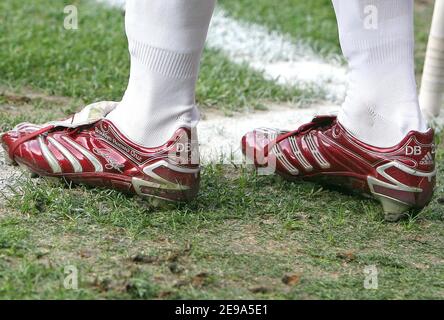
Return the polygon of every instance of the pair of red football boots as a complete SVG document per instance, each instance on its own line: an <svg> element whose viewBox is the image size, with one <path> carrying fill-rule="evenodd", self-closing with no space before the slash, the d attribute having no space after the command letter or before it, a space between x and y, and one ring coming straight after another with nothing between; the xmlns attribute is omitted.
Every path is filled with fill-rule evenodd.
<svg viewBox="0 0 444 320"><path fill-rule="evenodd" d="M17 164L40 176L64 178L74 182L111 188L145 197L170 201L185 201L195 198L199 188L200 170L197 139L190 128L179 128L165 145L154 148L146 148L130 141L109 121L104 118L107 108L106 103L99 103L90 108L90 116L79 121L74 118L67 121L49 123L43 126L25 123L2 135L1 140L12 164ZM275 172L289 180L303 179L319 181L348 188L376 198L382 205L387 220L397 220L411 209L420 209L427 205L431 199L436 180L434 134L432 128L424 133L412 131L397 145L389 148L379 148L365 144L354 137L332 116L319 116L296 130L289 132L262 128L246 134L241 141L243 153L256 167Z"/></svg>

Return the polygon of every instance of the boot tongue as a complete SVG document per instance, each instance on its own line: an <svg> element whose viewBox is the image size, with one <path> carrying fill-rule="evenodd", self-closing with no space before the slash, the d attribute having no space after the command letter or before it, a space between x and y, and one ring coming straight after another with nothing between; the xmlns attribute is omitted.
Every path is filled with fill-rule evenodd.
<svg viewBox="0 0 444 320"><path fill-rule="evenodd" d="M320 115L322 116L318 116L314 117L310 123L303 125L295 131L293 133L295 134L307 131L308 130L331 125L334 124L335 121L337 117L333 115Z"/></svg>
<svg viewBox="0 0 444 320"><path fill-rule="evenodd" d="M59 127L75 128L81 126L85 125L92 124L104 118L113 110L114 110L119 103L110 101L105 101L101 102L95 103L89 105L85 107L79 112L75 114L70 118L62 121L56 121L50 122L46 125L53 125Z"/></svg>
<svg viewBox="0 0 444 320"><path fill-rule="evenodd" d="M312 121L312 123L319 124L327 124L332 123L336 120L337 116L335 115L322 115L318 116L315 116Z"/></svg>
<svg viewBox="0 0 444 320"><path fill-rule="evenodd" d="M287 139L288 137L304 133L313 129L319 128L321 127L330 126L334 124L338 116L334 115L320 115L322 116L317 116L312 119L312 121L301 126L297 129L293 131L287 132L279 136L273 143L277 144L283 140Z"/></svg>

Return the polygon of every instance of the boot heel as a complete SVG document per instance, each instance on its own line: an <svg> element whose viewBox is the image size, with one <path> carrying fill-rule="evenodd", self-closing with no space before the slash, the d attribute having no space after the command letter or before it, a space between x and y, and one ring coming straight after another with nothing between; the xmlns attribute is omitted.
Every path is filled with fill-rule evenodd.
<svg viewBox="0 0 444 320"><path fill-rule="evenodd" d="M379 169L380 175L388 181L381 180L373 176L368 176L367 179L369 190L375 199L377 199L382 205L386 221L395 222L406 216L412 208L419 211L428 204L432 198L435 181L436 171L426 172L413 172L407 167L396 162L384 165L383 169ZM385 171L389 168L397 168L403 176L399 175L395 178L389 175Z"/></svg>

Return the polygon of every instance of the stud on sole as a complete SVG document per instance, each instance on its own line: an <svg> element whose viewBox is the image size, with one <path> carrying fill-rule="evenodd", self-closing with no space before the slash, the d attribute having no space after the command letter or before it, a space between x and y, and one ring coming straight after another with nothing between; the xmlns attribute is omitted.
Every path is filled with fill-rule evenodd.
<svg viewBox="0 0 444 320"><path fill-rule="evenodd" d="M375 197L381 204L383 208L385 221L390 222L396 222L406 217L408 213L411 208L411 205L402 202L397 200L379 195L375 195Z"/></svg>

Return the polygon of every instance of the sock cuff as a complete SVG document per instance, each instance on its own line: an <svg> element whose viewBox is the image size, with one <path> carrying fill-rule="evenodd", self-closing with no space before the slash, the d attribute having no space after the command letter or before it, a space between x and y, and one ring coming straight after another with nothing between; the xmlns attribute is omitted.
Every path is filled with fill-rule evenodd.
<svg viewBox="0 0 444 320"><path fill-rule="evenodd" d="M200 56L200 52L182 53L159 48L131 39L129 39L129 48L131 56L138 60L151 71L161 74L166 77L175 78L189 78L196 77L198 72Z"/></svg>

